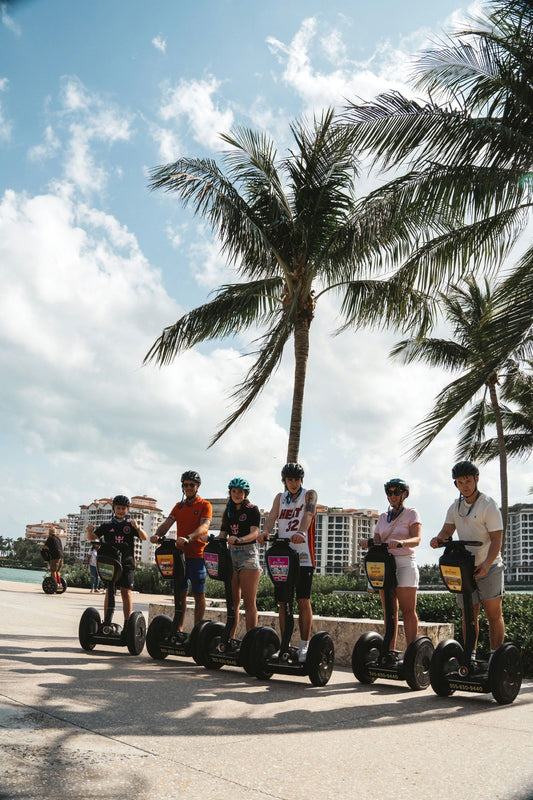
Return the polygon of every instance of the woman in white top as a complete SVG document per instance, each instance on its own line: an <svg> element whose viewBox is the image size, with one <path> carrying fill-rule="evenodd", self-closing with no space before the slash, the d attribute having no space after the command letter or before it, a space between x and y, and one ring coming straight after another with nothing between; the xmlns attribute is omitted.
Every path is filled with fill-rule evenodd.
<svg viewBox="0 0 533 800"><path fill-rule="evenodd" d="M405 507L404 503L409 495L409 485L401 478L392 478L384 486L389 505L387 512L381 514L374 530L373 537L375 542L386 542L390 553L395 557L397 582L393 607L394 621L394 632L391 642L391 651L396 648L398 621L398 607L402 613L406 645L416 638L418 631L418 618L416 612L417 591L419 580L419 573L416 561L414 548L421 543L421 522L417 509ZM383 609L385 609L384 591L380 591Z"/></svg>

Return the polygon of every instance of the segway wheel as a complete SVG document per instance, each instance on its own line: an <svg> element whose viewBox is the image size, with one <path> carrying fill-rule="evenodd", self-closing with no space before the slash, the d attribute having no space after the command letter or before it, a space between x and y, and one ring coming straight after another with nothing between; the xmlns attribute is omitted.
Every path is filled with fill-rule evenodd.
<svg viewBox="0 0 533 800"><path fill-rule="evenodd" d="M352 653L352 670L354 675L360 683L369 684L374 682L375 678L370 675L368 671L369 666L377 663L381 652L383 641L383 637L376 632L366 632L359 637L354 646Z"/></svg>
<svg viewBox="0 0 533 800"><path fill-rule="evenodd" d="M251 677L255 677L254 666L252 662L252 656L254 649L254 641L257 634L262 628L262 626L256 626L246 632L241 644L239 655L239 664Z"/></svg>
<svg viewBox="0 0 533 800"><path fill-rule="evenodd" d="M224 633L225 627L223 623L219 622L210 622L201 629L198 638L198 651L200 662L206 669L213 670L219 670L223 665L212 660L211 656L220 642Z"/></svg>
<svg viewBox="0 0 533 800"><path fill-rule="evenodd" d="M97 609L93 607L89 607L84 611L80 620L78 633L79 637L79 641L82 648L87 651L93 651L95 644L92 637L96 634L101 623L101 618Z"/></svg>
<svg viewBox="0 0 533 800"><path fill-rule="evenodd" d="M433 690L438 696L445 697L452 695L455 690L450 687L448 677L449 674L458 670L463 654L463 649L459 643L451 639L440 641L434 652L430 663L429 674L431 686Z"/></svg>
<svg viewBox="0 0 533 800"><path fill-rule="evenodd" d="M310 681L315 686L323 686L327 684L331 676L333 669L335 655L333 641L327 632L318 632L310 640L306 661L307 670Z"/></svg>
<svg viewBox="0 0 533 800"><path fill-rule="evenodd" d="M125 634L125 639L128 650L131 655L139 655L142 651L144 647L146 638L146 622L143 614L139 611L134 611L127 620Z"/></svg>
<svg viewBox="0 0 533 800"><path fill-rule="evenodd" d="M514 701L520 689L522 680L522 671L520 650L513 642L506 642L495 651L490 660L488 673L489 687L495 700L500 704L509 704Z"/></svg>
<svg viewBox="0 0 533 800"><path fill-rule="evenodd" d="M211 623L208 619L204 619L195 624L189 636L189 641L190 653L193 659L198 666L203 666L200 656L199 647L198 648L200 635L204 628Z"/></svg>
<svg viewBox="0 0 533 800"><path fill-rule="evenodd" d="M166 658L168 654L161 651L161 642L171 635L172 629L172 621L170 617L166 615L157 615L151 622L148 628L146 638L146 645L149 655L156 660L162 660Z"/></svg>
<svg viewBox="0 0 533 800"><path fill-rule="evenodd" d="M55 594L57 591L57 583L54 578L50 576L46 576L43 580L42 585L43 591L47 594Z"/></svg>
<svg viewBox="0 0 533 800"><path fill-rule="evenodd" d="M431 659L434 651L434 646L430 639L424 636L420 636L413 640L408 646L405 652L403 663L403 667L406 681L412 690L422 690L427 688L430 683L430 677L429 672Z"/></svg>
<svg viewBox="0 0 533 800"><path fill-rule="evenodd" d="M271 628L267 626L263 626L258 631L254 639L254 643L251 660L254 673L256 678L260 680L269 680L274 671L267 666L267 661L280 647L280 640L276 632Z"/></svg>

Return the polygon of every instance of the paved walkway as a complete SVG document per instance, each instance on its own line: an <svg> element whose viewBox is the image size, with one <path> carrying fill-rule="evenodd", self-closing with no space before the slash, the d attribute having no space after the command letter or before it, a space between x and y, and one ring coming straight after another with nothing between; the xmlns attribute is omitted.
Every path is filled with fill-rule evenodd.
<svg viewBox="0 0 533 800"><path fill-rule="evenodd" d="M233 668L211 673L189 661L171 658L156 663L145 652L132 658L125 649L100 648L86 654L77 641L77 625L84 607L103 604L103 596L96 597L85 590L69 589L64 596L45 596L39 586L0 581L0 799L87 798L126 800L264 800L270 798L289 800L385 800L448 800L452 798L518 800L533 799L533 681L526 681L514 705L499 707L489 695L456 694L450 698L439 698L430 690L418 693L391 682L362 687L348 670L335 670L327 687L315 688L304 678L273 677L270 682L260 682ZM146 612L152 596L135 594L135 607Z"/></svg>

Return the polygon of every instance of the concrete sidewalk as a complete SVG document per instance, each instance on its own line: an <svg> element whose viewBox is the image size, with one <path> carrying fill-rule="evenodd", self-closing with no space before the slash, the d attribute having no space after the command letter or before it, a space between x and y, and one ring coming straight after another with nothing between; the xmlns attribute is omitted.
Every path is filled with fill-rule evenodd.
<svg viewBox="0 0 533 800"><path fill-rule="evenodd" d="M499 707L489 695L454 694L451 698L438 698L432 691L414 692L391 681L364 687L356 682L350 670L335 670L327 687L314 688L306 678L274 678L262 683L233 668L210 673L189 660L168 659L155 663L145 651L138 657L129 656L126 649L99 648L88 654L80 648L76 632L82 611L90 605L103 607L103 597L70 588L64 596L45 596L39 586L0 581L0 745L2 749L0 798L80 798L227 800L349 798L353 800L405 799L442 800L457 797L515 800L533 799L533 681L525 681L515 704ZM153 596L135 595L134 606L146 613Z"/></svg>

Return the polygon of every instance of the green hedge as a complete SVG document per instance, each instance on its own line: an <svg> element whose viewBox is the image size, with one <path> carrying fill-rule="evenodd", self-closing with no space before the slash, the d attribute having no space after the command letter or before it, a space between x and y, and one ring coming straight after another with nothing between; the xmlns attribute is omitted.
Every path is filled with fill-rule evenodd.
<svg viewBox="0 0 533 800"><path fill-rule="evenodd" d="M358 579L316 575L313 581L312 606L316 616L382 619L382 611L379 596L361 591L352 591ZM503 609L507 638L516 642L522 649L524 675L533 677L533 594L506 593L503 599ZM445 592L418 594L417 612L421 621L454 623L456 640L462 643L461 613L456 604L455 597ZM135 589L142 593L171 595L170 583L162 579L156 565L143 565L135 571ZM62 572L69 585L80 588L90 588L90 574L87 566L80 564L66 566ZM272 584L267 576L261 575L257 597L257 606L259 611L275 611L278 607L273 597ZM481 612L478 654L482 659L488 657L489 652L487 620ZM224 586L222 582L213 580L207 577L206 596L213 598L224 598ZM345 594L334 594L334 590L354 592Z"/></svg>

